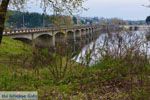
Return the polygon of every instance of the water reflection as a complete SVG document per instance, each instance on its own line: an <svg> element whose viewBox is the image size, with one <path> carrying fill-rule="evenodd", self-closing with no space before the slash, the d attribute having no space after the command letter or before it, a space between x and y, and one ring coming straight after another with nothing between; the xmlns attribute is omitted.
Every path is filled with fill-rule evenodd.
<svg viewBox="0 0 150 100"><path fill-rule="evenodd" d="M85 46L82 50L80 54L75 58L77 62L87 65L92 65L98 62L104 57L107 55L111 55L110 56L115 58L116 57L122 57L128 53L129 52L133 52L147 57L150 58L150 41L147 40L146 36L147 32L145 31L135 31L133 32L129 31L127 32L123 31L121 32L108 34L106 33L101 34L98 39L94 42L90 43L90 44Z"/></svg>

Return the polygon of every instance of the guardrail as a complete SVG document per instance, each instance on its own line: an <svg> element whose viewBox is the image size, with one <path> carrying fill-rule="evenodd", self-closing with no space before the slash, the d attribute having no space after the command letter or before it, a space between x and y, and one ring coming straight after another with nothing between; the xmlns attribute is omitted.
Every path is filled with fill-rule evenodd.
<svg viewBox="0 0 150 100"><path fill-rule="evenodd" d="M51 31L58 30L62 29L60 30L65 30L69 29L67 30L71 29L75 29L88 28L92 28L97 26L95 25L84 25L80 26L74 26L69 28L65 27L56 27L58 28L54 27L51 27L47 28L49 27L45 28L33 28L19 29L13 29L15 30L12 29L8 30L10 29L4 30L3 35L7 35L16 34L27 33L31 33L42 32L46 32Z"/></svg>

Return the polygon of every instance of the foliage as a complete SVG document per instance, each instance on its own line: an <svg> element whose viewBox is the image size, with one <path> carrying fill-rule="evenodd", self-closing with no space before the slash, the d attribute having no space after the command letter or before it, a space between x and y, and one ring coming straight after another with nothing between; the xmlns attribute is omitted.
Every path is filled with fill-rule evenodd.
<svg viewBox="0 0 150 100"><path fill-rule="evenodd" d="M31 14L27 12L28 13L14 12L12 11L13 14L10 16L9 17L7 21L5 22L10 26L8 27L14 28L12 27L16 28L20 28L23 27L23 23L25 27L31 27L29 28L38 27L42 27L42 24L41 24L43 20L43 16L41 14L35 13L31 13ZM45 20L48 20L48 18L45 18ZM24 20L24 24L23 21L23 19ZM24 19L23 18L24 16Z"/></svg>
<svg viewBox="0 0 150 100"><path fill-rule="evenodd" d="M13 55L17 55L26 53L27 54L31 54L31 52L32 48L26 44L25 44L20 41L14 40L8 37L4 37L4 41L3 39L1 46L0 47L1 47L0 52L0 56L6 56Z"/></svg>
<svg viewBox="0 0 150 100"><path fill-rule="evenodd" d="M150 22L150 17L149 15L146 19L146 22L149 26Z"/></svg>
<svg viewBox="0 0 150 100"><path fill-rule="evenodd" d="M74 61L70 60L70 56L64 55L62 56L55 53L49 53L49 49L35 49L35 48L31 50L29 46L26 47L22 46L23 43L13 40L9 38L5 38L1 46L5 47L4 52L6 51L8 54L12 54L11 50L12 51L15 50L17 51L15 55L19 53L24 53L24 55L28 54L33 50L36 54L29 56L33 59L37 59L33 62L37 64L35 66L33 63L28 67L22 67L25 65L17 63L15 64L13 63L9 65L4 63L5 62L0 62L0 90L3 91L9 90L10 91L29 91L31 90L38 91L39 99L52 99L56 100L61 99L98 99L105 100L107 97L111 100L119 100L128 99L126 100L138 99L149 100L149 81L150 83L149 76L149 70L150 72L149 63L140 55L135 54L132 51L132 57L129 51L127 57L122 57L120 58L116 57L112 57L108 55L103 56L99 63L90 67L84 67L83 65L75 63ZM13 45L13 43L16 47L9 51L6 50L11 48L9 45ZM1 59L9 58L9 56L5 57L0 56ZM26 62L30 63L32 60L27 60ZM25 47L28 52L24 52Z"/></svg>
<svg viewBox="0 0 150 100"><path fill-rule="evenodd" d="M37 13L22 12L16 11L9 11L7 15L8 15L7 19L5 23L6 28L32 28L43 27L43 24L40 23L44 23L44 27L50 27L55 25L56 27L61 26L71 26L72 24L72 18L70 16L62 15L45 15Z"/></svg>
<svg viewBox="0 0 150 100"><path fill-rule="evenodd" d="M64 26L71 27L73 24L72 17L71 16L63 15L53 15L49 17L50 19L52 24L56 27Z"/></svg>
<svg viewBox="0 0 150 100"><path fill-rule="evenodd" d="M77 24L78 22L76 17L74 16L73 15L73 20L74 24Z"/></svg>

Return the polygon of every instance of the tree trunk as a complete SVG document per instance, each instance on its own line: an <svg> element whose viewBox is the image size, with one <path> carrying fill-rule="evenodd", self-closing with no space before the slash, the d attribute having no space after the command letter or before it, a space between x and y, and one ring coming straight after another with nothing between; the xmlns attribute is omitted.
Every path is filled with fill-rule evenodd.
<svg viewBox="0 0 150 100"><path fill-rule="evenodd" d="M3 0L1 1L0 10L0 43L1 45L3 35L4 27L6 16L8 5L10 0Z"/></svg>

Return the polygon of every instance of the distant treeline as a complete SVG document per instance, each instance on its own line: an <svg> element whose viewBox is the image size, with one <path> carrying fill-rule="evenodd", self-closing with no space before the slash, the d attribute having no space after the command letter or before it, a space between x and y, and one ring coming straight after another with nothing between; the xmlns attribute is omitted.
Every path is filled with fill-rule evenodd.
<svg viewBox="0 0 150 100"><path fill-rule="evenodd" d="M72 22L72 20L70 16L64 16L60 15L56 16L52 15L47 15L36 13L23 12L15 11L9 11L7 15L7 19L5 24L6 28L28 28L43 27L47 27L51 26L55 24L56 25L71 24Z"/></svg>
<svg viewBox="0 0 150 100"><path fill-rule="evenodd" d="M138 21L127 21L129 25L142 25L146 24L146 21L144 20L140 20Z"/></svg>
<svg viewBox="0 0 150 100"><path fill-rule="evenodd" d="M43 16L42 14L36 13L23 12L25 13L17 11L10 11L9 10L8 15L6 22L6 27L13 28L29 27L39 27L43 26L43 18L45 21L45 25L49 25L51 22L48 16L47 15Z"/></svg>
<svg viewBox="0 0 150 100"><path fill-rule="evenodd" d="M29 28L46 27L57 26L61 26L66 25L64 26L78 25L87 24L85 25L98 24L108 24L123 25L127 24L130 25L142 25L147 23L143 20L135 21L124 20L117 18L112 18L108 19L95 17L93 18L74 16L58 15L57 16L51 15L46 15L38 13L21 12L19 11L8 11L6 23L5 22L5 27L10 29L21 28Z"/></svg>

